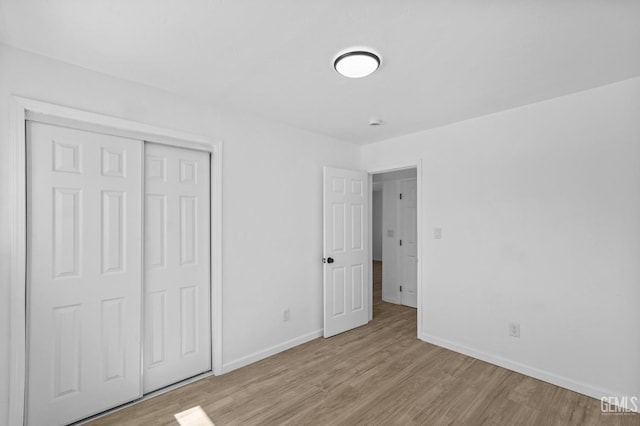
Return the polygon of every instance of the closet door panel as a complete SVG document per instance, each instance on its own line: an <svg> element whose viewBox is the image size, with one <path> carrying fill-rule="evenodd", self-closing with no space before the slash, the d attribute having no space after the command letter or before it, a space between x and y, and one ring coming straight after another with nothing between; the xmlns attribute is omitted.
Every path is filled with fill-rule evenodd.
<svg viewBox="0 0 640 426"><path fill-rule="evenodd" d="M148 393L204 372L211 370L210 289L210 242L209 153L150 143L145 143L145 338L144 361L144 392Z"/></svg>
<svg viewBox="0 0 640 426"><path fill-rule="evenodd" d="M134 140L34 122L27 122L28 170L28 279L27 422L31 425L67 424L141 397L141 378L142 210L142 141Z"/></svg>

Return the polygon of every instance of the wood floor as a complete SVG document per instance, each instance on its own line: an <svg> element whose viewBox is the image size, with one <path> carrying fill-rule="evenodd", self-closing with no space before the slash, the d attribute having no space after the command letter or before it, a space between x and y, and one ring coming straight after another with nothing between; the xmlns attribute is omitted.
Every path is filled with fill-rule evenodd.
<svg viewBox="0 0 640 426"><path fill-rule="evenodd" d="M514 372L417 340L416 335L416 311L410 308L381 302L380 263L375 262L374 320L364 327L327 339L320 338L246 367L221 376L208 378L96 420L91 425L176 425L172 414L200 405L217 426L231 425L500 425L640 425L640 415L601 415L599 401Z"/></svg>

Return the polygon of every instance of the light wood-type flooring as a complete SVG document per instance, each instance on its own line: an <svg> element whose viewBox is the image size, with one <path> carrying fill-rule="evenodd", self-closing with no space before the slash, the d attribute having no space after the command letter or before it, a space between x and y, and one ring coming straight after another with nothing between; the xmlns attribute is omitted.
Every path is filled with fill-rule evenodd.
<svg viewBox="0 0 640 426"><path fill-rule="evenodd" d="M227 374L202 380L98 419L90 424L97 425L177 425L172 414L200 405L217 426L233 425L517 425L640 425L640 415L603 415L600 411L600 401L555 386L421 341L416 338L416 309L381 302L381 263L374 262L374 320L367 325L328 339L320 338Z"/></svg>

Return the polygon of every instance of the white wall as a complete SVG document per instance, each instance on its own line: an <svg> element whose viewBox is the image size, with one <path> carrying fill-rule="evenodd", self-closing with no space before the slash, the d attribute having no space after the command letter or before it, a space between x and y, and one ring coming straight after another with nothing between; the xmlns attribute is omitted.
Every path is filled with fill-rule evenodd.
<svg viewBox="0 0 640 426"><path fill-rule="evenodd" d="M372 254L373 260L382 261L383 222L383 189L378 190L374 190L372 194Z"/></svg>
<svg viewBox="0 0 640 426"><path fill-rule="evenodd" d="M225 370L236 368L283 348L282 343L292 345L321 335L323 310L322 289L322 165L354 169L359 169L359 147L273 123L262 121L252 124L255 118L226 115L222 117L222 131L224 138L223 181L223 249L224 351L223 358ZM284 323L282 311L290 307L290 321Z"/></svg>
<svg viewBox="0 0 640 426"><path fill-rule="evenodd" d="M11 203L7 192L10 184L9 99L12 94L104 114L224 140L223 179L223 289L225 308L223 313L224 365L229 369L316 335L322 327L321 205L322 165L350 168L359 168L359 150L356 146L252 117L218 113L213 109L150 87L124 81L0 45L0 260L0 409L0 424L5 424L8 409L9 299L9 246ZM291 309L291 322L282 323L282 310L285 306Z"/></svg>
<svg viewBox="0 0 640 426"><path fill-rule="evenodd" d="M640 396L640 308L640 77L603 87L363 147L363 165L369 167L422 159L423 243L422 338L597 397L603 394ZM508 321L521 323L521 339L508 337ZM442 240L433 240L433 228L442 227Z"/></svg>

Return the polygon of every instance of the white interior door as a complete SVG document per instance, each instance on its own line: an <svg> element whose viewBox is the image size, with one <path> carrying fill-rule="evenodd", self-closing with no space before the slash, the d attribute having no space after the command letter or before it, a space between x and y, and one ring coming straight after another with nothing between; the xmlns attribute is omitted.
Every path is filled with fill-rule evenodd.
<svg viewBox="0 0 640 426"><path fill-rule="evenodd" d="M403 180L400 182L402 198L400 200L400 237L402 244L400 247L400 284L402 289L401 294L401 303L410 307L417 308L417 203L416 192L417 183L414 178L410 180Z"/></svg>
<svg viewBox="0 0 640 426"><path fill-rule="evenodd" d="M141 396L140 369L142 267L141 228L142 181L141 170L142 142L133 140L34 122L27 122L28 167L28 325L26 422L30 425L56 425L70 423L129 401Z"/></svg>
<svg viewBox="0 0 640 426"><path fill-rule="evenodd" d="M144 392L147 393L207 371L211 370L210 285L210 190L209 153L150 143L145 143L145 315Z"/></svg>
<svg viewBox="0 0 640 426"><path fill-rule="evenodd" d="M368 179L364 172L324 167L323 215L324 229L324 337L329 337L368 323L369 315L368 311L369 291L368 279L370 266L368 259Z"/></svg>

